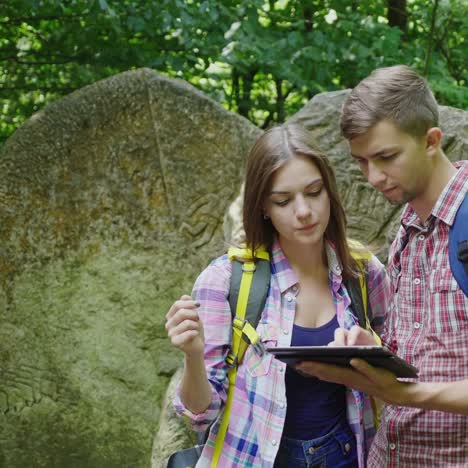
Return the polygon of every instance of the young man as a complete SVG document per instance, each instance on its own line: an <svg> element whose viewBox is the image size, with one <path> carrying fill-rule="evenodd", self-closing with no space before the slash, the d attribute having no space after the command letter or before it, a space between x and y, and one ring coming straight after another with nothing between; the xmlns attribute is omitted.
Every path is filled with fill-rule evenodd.
<svg viewBox="0 0 468 468"><path fill-rule="evenodd" d="M452 275L448 252L448 234L456 213L468 192L468 161L450 162L441 148L442 133L438 126L438 106L425 80L405 65L376 70L353 89L344 106L341 119L342 133L349 142L352 155L371 184L393 204L406 204L401 217L401 226L389 252L389 268L392 296L383 338L385 345L419 369L419 378L414 382L400 382L390 372L374 368L359 360L353 360L354 371L316 363L301 363L299 369L323 379L344 384L366 392L387 402L382 413L381 423L368 459L368 467L419 467L423 466L466 467L468 461L468 300ZM369 334L357 326L348 332L339 329L336 334L334 344L375 344Z"/></svg>

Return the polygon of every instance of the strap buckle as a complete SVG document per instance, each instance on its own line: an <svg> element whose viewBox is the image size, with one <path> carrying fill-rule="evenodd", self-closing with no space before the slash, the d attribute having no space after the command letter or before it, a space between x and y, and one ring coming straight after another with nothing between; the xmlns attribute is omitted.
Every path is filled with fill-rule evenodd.
<svg viewBox="0 0 468 468"><path fill-rule="evenodd" d="M238 356L234 353L231 350L226 357L225 361L227 364L229 369L231 369L238 366Z"/></svg>
<svg viewBox="0 0 468 468"><path fill-rule="evenodd" d="M254 262L246 262L242 264L242 271L249 273L251 273L255 272L256 268L256 266Z"/></svg>

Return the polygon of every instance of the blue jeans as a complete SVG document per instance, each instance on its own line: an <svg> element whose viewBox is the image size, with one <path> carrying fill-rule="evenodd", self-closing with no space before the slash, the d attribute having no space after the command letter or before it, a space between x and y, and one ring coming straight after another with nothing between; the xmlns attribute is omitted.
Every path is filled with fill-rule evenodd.
<svg viewBox="0 0 468 468"><path fill-rule="evenodd" d="M325 468L329 467L340 468L358 468L356 438L347 424L339 424L329 433L322 437L310 440L301 440L284 437L282 439L275 462L274 468Z"/></svg>

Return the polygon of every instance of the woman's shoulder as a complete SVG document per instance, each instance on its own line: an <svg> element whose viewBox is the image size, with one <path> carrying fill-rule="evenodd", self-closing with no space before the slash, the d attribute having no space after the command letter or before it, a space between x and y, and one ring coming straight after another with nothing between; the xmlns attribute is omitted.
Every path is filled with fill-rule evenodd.
<svg viewBox="0 0 468 468"><path fill-rule="evenodd" d="M225 282L230 278L232 270L232 265L226 253L210 261L210 262L199 275L196 282L197 284L209 282L209 283L218 282L216 283Z"/></svg>
<svg viewBox="0 0 468 468"><path fill-rule="evenodd" d="M211 268L224 270L228 271L232 270L232 266L227 253L224 253L224 254L212 259L207 268Z"/></svg>

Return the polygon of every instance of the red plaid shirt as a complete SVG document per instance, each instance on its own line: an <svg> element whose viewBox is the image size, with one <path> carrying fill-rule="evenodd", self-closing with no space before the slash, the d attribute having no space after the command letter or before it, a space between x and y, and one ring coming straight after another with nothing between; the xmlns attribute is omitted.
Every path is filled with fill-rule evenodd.
<svg viewBox="0 0 468 468"><path fill-rule="evenodd" d="M451 272L448 253L448 234L456 213L468 191L468 161L460 161L454 165L459 168L456 174L442 192L426 222L422 224L412 208L407 206L402 215L400 229L389 253L389 269L391 280L392 299L383 337L386 344L400 356L419 368L419 380L430 382L456 381L468 378L468 299L458 286ZM442 412L386 405L380 427L369 456L368 466L377 468L388 467L468 467L468 417Z"/></svg>

